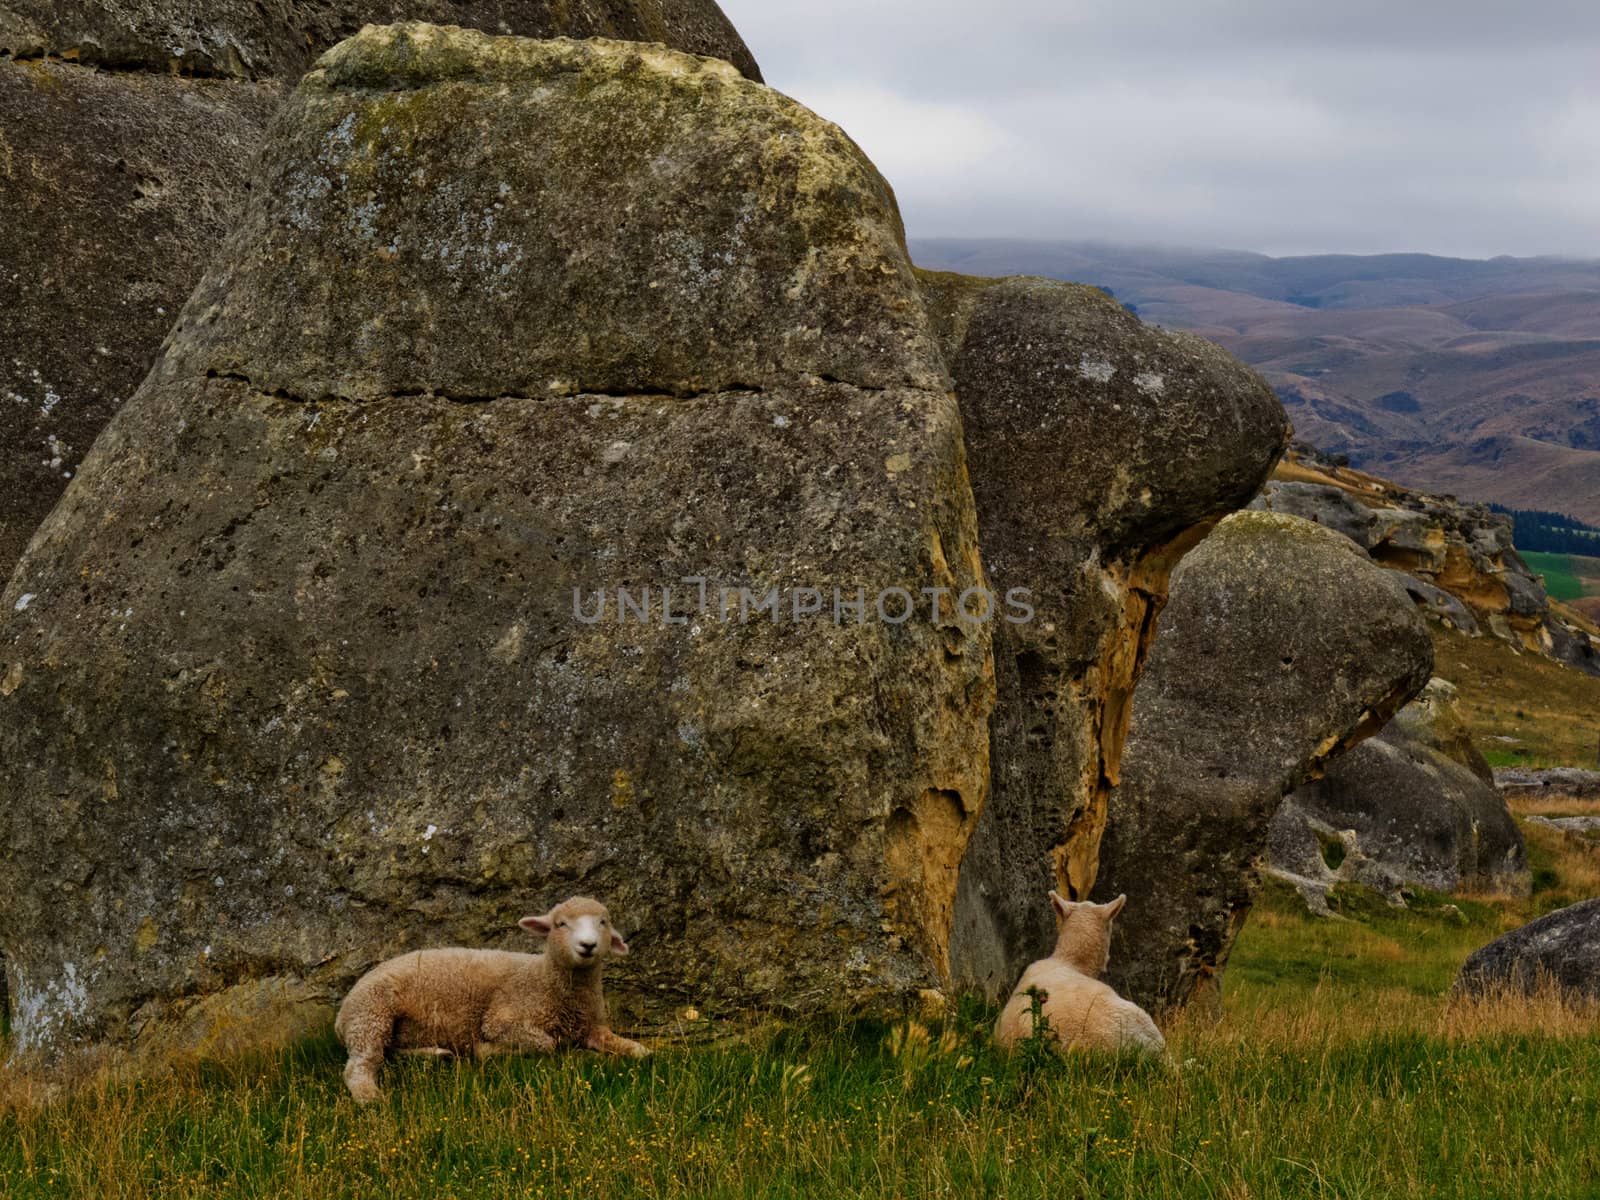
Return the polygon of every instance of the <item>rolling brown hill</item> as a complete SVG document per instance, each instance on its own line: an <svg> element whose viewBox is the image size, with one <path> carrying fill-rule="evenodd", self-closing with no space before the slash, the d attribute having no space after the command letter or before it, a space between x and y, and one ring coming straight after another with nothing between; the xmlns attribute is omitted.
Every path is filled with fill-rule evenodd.
<svg viewBox="0 0 1600 1200"><path fill-rule="evenodd" d="M1281 396L1302 440L1403 484L1516 507L1556 510L1600 523L1600 262L1554 259L1460 260L1421 255L1270 257L1245 253L1011 241L926 240L912 245L923 264L979 274L1040 274L1098 284L1150 321L1202 333L1261 370Z"/></svg>

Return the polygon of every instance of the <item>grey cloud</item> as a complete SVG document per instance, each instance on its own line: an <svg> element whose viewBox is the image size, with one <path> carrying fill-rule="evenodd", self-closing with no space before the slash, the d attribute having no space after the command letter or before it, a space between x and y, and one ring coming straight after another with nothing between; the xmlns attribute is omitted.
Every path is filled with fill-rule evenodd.
<svg viewBox="0 0 1600 1200"><path fill-rule="evenodd" d="M1600 255L1600 229L1589 200L1600 186L1600 5L1551 0L1512 6L1480 0L1172 0L1122 4L1001 0L978 6L945 0L724 1L773 83L843 125L883 167L896 187L914 235L1175 238L1272 251L1423 249L1458 254L1533 253Z"/></svg>

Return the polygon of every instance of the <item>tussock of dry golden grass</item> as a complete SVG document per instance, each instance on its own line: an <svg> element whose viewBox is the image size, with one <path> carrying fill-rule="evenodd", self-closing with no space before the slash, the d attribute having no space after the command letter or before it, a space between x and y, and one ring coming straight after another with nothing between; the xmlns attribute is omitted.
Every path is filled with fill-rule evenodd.
<svg viewBox="0 0 1600 1200"><path fill-rule="evenodd" d="M1456 1040L1479 1039L1515 1035L1564 1038L1594 1036L1600 1029L1600 1002L1575 998L1548 982L1532 995L1508 990L1478 996L1452 998L1438 1013L1435 1029L1440 1036Z"/></svg>
<svg viewBox="0 0 1600 1200"><path fill-rule="evenodd" d="M1545 882L1543 906L1546 910L1600 895L1600 842L1592 842L1537 823L1521 821L1527 846L1529 860L1537 878Z"/></svg>
<svg viewBox="0 0 1600 1200"><path fill-rule="evenodd" d="M1432 628L1435 651L1435 674L1450 680L1459 690L1458 707L1461 717L1480 749L1496 765L1595 767L1600 760L1600 728L1596 727L1595 714L1600 712L1600 679L1531 653L1519 653L1492 636L1473 638L1436 626Z"/></svg>
<svg viewBox="0 0 1600 1200"><path fill-rule="evenodd" d="M1189 1013L1179 1017L1165 1030L1176 1049L1186 1056L1219 1056L1246 1046L1320 1052L1381 1035L1410 1034L1453 1040L1487 1039L1508 1036L1582 1038L1600 1035L1600 1003L1573 998L1552 985L1530 995L1507 991L1478 997L1429 996L1408 988L1365 988L1355 1003L1348 988L1323 983L1289 1001L1254 995L1236 1004L1221 1023Z"/></svg>
<svg viewBox="0 0 1600 1200"><path fill-rule="evenodd" d="M1507 806L1514 815L1524 817L1537 815L1547 817L1600 816L1600 798L1581 798L1556 794L1548 796L1536 796L1520 795L1507 797Z"/></svg>

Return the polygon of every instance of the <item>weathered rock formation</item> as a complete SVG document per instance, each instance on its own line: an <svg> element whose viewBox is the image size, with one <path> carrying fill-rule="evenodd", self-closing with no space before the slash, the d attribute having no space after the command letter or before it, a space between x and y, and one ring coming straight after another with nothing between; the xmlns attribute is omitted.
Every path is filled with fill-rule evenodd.
<svg viewBox="0 0 1600 1200"><path fill-rule="evenodd" d="M961 406L986 570L997 595L1027 594L1032 619L995 623L996 701L990 798L962 868L951 954L958 982L999 994L1010 988L1025 965L1050 953L1056 936L1046 893L1086 897L1093 883L1109 791L1117 779L1130 702L1173 565L1223 514L1245 505L1278 458L1289 432L1280 405L1259 377L1206 341L1145 326L1098 289L1037 279L982 280L923 273L923 291L945 347Z"/></svg>
<svg viewBox="0 0 1600 1200"><path fill-rule="evenodd" d="M5 794L0 920L18 1050L28 1056L93 1039L151 1049L197 1045L227 1026L264 1041L301 1023L369 963L412 944L514 940L514 918L577 890L604 896L636 947L616 978L621 1026L688 999L712 1016L758 1005L798 1011L888 1006L944 981L958 865L985 798L993 685L989 625L932 609L925 587L958 596L983 584L958 408L912 271L890 189L842 132L725 64L625 42L535 42L408 24L367 31L329 52L277 117L239 226L185 309L161 361L104 433L0 595L0 794Z"/></svg>
<svg viewBox="0 0 1600 1200"><path fill-rule="evenodd" d="M1347 539L1300 518L1248 511L1229 518L1179 565L1147 670L1134 698L1131 728L1101 852L1096 898L1127 892L1131 900L1115 932L1109 982L1147 1009L1214 1000L1219 974L1252 902L1271 819L1285 795L1321 771L1330 758L1381 728L1429 679L1433 657L1426 627L1393 574L1377 567Z"/></svg>
<svg viewBox="0 0 1600 1200"><path fill-rule="evenodd" d="M757 64L713 0L358 0L266 6L242 0L112 0L0 0L0 277L7 299L0 309L0 553L2 582L113 411L135 391L158 354L162 339L233 222L251 160L283 92L322 50L368 23L418 17L536 37L597 36L664 42L687 51L729 59L757 80Z"/></svg>
<svg viewBox="0 0 1600 1200"><path fill-rule="evenodd" d="M1576 768L1501 768L1494 771L1494 782L1505 797L1563 797L1584 799L1600 797L1600 772Z"/></svg>
<svg viewBox="0 0 1600 1200"><path fill-rule="evenodd" d="M1524 650L1542 654L1594 674L1600 674L1600 648L1591 625L1578 613L1554 607L1541 581L1513 548L1511 520L1483 506L1417 492L1331 462L1304 448L1297 448L1281 465L1251 507L1303 517L1340 532L1361 546L1377 562L1400 573L1412 598L1426 614L1474 637L1485 632Z"/></svg>
<svg viewBox="0 0 1600 1200"><path fill-rule="evenodd" d="M1539 815L1532 815L1525 818L1529 823L1543 826L1556 830L1581 845L1593 846L1600 845L1600 815L1557 817L1550 817Z"/></svg>
<svg viewBox="0 0 1600 1200"><path fill-rule="evenodd" d="M1347 878L1376 887L1398 901L1398 888L1409 883L1447 892L1462 890L1526 892L1529 882L1524 838L1492 781L1490 769L1472 743L1454 708L1454 688L1436 678L1417 699L1400 711L1381 732L1333 760L1322 777L1297 790L1274 815L1269 834L1270 866L1293 881L1315 908L1331 884ZM1344 863L1327 862L1328 832L1353 834L1339 844Z"/></svg>
<svg viewBox="0 0 1600 1200"><path fill-rule="evenodd" d="M1455 984L1456 992L1471 995L1501 991L1532 992L1551 984L1576 999L1600 1000L1600 897L1559 909L1491 942L1470 956L1462 967Z"/></svg>

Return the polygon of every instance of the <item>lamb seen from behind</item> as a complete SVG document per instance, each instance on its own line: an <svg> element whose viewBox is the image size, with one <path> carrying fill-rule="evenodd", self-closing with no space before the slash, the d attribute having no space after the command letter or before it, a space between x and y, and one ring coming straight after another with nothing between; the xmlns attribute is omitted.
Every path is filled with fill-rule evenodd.
<svg viewBox="0 0 1600 1200"><path fill-rule="evenodd" d="M352 1096L361 1103L379 1098L377 1075L388 1052L441 1056L470 1054L480 1059L503 1053L549 1053L564 1045L576 1045L606 1053L643 1058L648 1049L611 1031L600 980L606 958L628 954L627 942L613 929L606 906L588 897L571 897L542 916L524 917L518 924L530 933L547 936L546 950L537 954L445 947L411 952L379 963L357 981L340 1007L334 1029L350 1054L344 1076Z"/></svg>
<svg viewBox="0 0 1600 1200"><path fill-rule="evenodd" d="M1059 933L1052 957L1036 961L1026 969L996 1023L995 1040L1007 1050L1034 1034L1031 992L1043 993L1041 1008L1044 1025L1063 1049L1143 1052L1156 1056L1165 1052L1165 1040L1148 1014L1098 979L1108 963L1112 921L1126 903L1125 894L1106 904L1068 901L1053 890L1049 894Z"/></svg>

